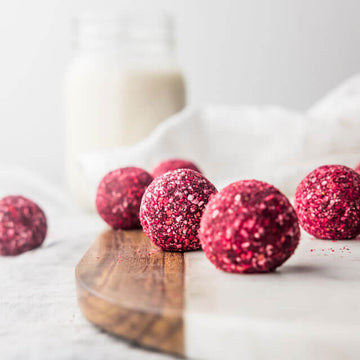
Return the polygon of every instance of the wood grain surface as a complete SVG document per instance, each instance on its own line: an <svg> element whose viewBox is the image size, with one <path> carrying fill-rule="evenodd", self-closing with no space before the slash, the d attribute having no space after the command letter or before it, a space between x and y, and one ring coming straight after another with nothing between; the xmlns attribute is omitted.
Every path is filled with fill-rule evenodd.
<svg viewBox="0 0 360 360"><path fill-rule="evenodd" d="M109 332L139 345L183 356L184 352L184 326L183 322L184 302L184 258L182 253L163 252L153 245L142 231L122 231L108 230L101 234L89 249L77 266L75 272L78 301L81 311L88 320Z"/></svg>

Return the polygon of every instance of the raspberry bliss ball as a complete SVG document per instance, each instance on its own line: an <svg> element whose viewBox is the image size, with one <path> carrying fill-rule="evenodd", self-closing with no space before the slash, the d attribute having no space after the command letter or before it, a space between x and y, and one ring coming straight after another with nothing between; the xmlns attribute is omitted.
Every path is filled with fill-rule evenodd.
<svg viewBox="0 0 360 360"><path fill-rule="evenodd" d="M227 272L240 273L262 273L272 271L286 261L294 252L299 242L300 236L300 230L297 217L294 209L286 197L273 186L256 180L246 180L233 183L226 187L210 199L202 218L199 234L202 247L208 259L218 268Z"/></svg>
<svg viewBox="0 0 360 360"><path fill-rule="evenodd" d="M162 175L169 171L171 171L184 168L189 169L191 169L200 173L201 173L200 169L192 162L187 160L179 159L171 159L162 162L154 168L153 172L152 174L154 178Z"/></svg>
<svg viewBox="0 0 360 360"><path fill-rule="evenodd" d="M190 169L180 169L169 172L155 179L147 189L142 200L140 214L141 223L145 232L153 243L164 250L171 251L183 251L196 250L200 248L200 244L198 236L198 231L201 217L205 207L211 195L217 192L216 187L198 172Z"/></svg>
<svg viewBox="0 0 360 360"><path fill-rule="evenodd" d="M295 198L295 207L301 227L310 234L319 239L350 239L356 237L360 232L360 175L353 170L345 166L339 165L326 165L315 169L304 178L296 189Z"/></svg>
<svg viewBox="0 0 360 360"><path fill-rule="evenodd" d="M39 206L32 201L22 196L8 196L0 200L0 255L17 255L33 249L40 246L43 242L46 236L47 230L47 222L45 214Z"/></svg>
<svg viewBox="0 0 360 360"><path fill-rule="evenodd" d="M141 199L147 187L153 179L151 175L144 170L136 167L126 167L118 169L107 174L100 183L97 191L96 202L97 211L105 222L115 229L134 229L140 227L139 212Z"/></svg>

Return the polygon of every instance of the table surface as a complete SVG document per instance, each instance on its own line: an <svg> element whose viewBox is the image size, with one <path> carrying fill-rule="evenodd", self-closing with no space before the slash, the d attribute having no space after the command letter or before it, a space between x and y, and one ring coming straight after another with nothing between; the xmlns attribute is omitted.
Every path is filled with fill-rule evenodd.
<svg viewBox="0 0 360 360"><path fill-rule="evenodd" d="M0 174L0 195L7 193L9 188L33 198L44 208L49 220L49 233L44 245L40 248L16 257L1 257L0 287L0 338L1 360L26 359L48 360L55 359L84 359L90 357L95 360L113 357L120 359L172 359L168 356L139 349L103 332L89 323L80 313L76 298L74 276L74 267L95 238L106 226L96 215L85 215L74 208L65 193L48 184L20 173L6 183L3 178L4 174ZM251 327L252 331L264 331L269 323L273 325L274 332L269 338L269 346L272 335L292 330L287 324L297 324L303 329L310 329L332 351L332 343L347 345L354 341L360 332L360 307L358 303L360 296L360 240L338 242L314 240L303 234L301 243L294 256L274 274L244 276L224 273L217 270L206 260L202 252L191 253L187 258L191 260L187 265L186 293L191 301L187 301L186 319L187 331L187 354L199 354L199 344L205 340L219 343L217 350L223 352L226 347L226 341L233 341L230 334L219 341L211 338L225 323L214 319L216 326L200 330L204 321L209 319L209 312L229 321L233 313L244 322L244 331ZM339 328L344 335L338 338ZM204 306L204 297L210 299ZM20 178L22 182L17 184L15 180ZM208 336L197 337L200 333ZM206 352L200 356L207 356Z"/></svg>
<svg viewBox="0 0 360 360"><path fill-rule="evenodd" d="M48 238L42 247L17 257L4 257L0 259L1 264L0 281L1 285L0 298L0 337L1 359L6 360L14 359L41 360L60 359L82 359L89 358L90 353L92 360L101 360L112 357L116 354L116 359L171 359L171 357L139 349L132 346L109 335L90 324L82 315L79 310L75 293L74 270L76 264L104 225L94 217L90 216L79 221L72 229L71 220L62 219L63 226L58 218L58 226L63 228L64 234L60 235L56 228L52 227ZM64 233L66 228L70 235L73 228L74 232L71 236ZM75 227L79 233L75 236Z"/></svg>
<svg viewBox="0 0 360 360"><path fill-rule="evenodd" d="M172 357L140 349L109 335L90 324L81 314L77 304L74 275L75 266L96 237L106 226L96 214L84 214L77 209L65 191L53 185L43 178L22 168L2 168L0 175L0 197L10 194L23 194L37 201L43 208L47 216L49 227L48 235L42 247L15 257L0 257L0 359L5 360L68 360L66 359L79 360L85 359L100 360L111 358L131 360L172 359Z"/></svg>

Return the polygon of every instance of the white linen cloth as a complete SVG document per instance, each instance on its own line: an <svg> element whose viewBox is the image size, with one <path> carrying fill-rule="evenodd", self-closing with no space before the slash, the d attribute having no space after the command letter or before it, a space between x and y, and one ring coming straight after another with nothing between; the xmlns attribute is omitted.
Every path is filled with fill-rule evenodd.
<svg viewBox="0 0 360 360"><path fill-rule="evenodd" d="M131 147L114 149L100 152L86 153L79 156L78 162L88 185L89 196L93 200L99 180L109 171L124 166L138 166L150 170L160 161L168 158L179 157L195 161L211 181L220 188L238 179L251 178L266 181L276 186L288 196L292 196L298 183L305 175L316 167L323 164L339 163L353 167L360 161L360 75L357 75L326 96L305 113L297 112L277 107L261 107L239 106L235 107L211 106L198 109L187 109L162 123L143 142Z"/></svg>
<svg viewBox="0 0 360 360"><path fill-rule="evenodd" d="M93 192L98 179L109 169L125 165L138 165L151 169L159 160L175 156L187 157L199 163L206 175L220 187L243 177L253 177L274 183L283 191L291 193L301 177L316 165L329 162L339 162L354 166L360 159L360 77L356 76L304 114L273 107L269 108L239 107L235 108L219 107L209 107L195 111L187 110L163 123L143 142L136 147L101 153L84 155L80 161ZM9 194L21 194L35 200L45 210L49 223L49 234L42 248L14 257L0 257L0 359L5 360L52 360L83 359L100 360L109 358L124 359L168 359L165 355L136 349L100 331L85 320L77 307L74 280L74 267L96 236L104 227L104 223L94 214L86 215L77 210L65 192L33 173L20 168L7 168L2 165L0 173L0 197Z"/></svg>

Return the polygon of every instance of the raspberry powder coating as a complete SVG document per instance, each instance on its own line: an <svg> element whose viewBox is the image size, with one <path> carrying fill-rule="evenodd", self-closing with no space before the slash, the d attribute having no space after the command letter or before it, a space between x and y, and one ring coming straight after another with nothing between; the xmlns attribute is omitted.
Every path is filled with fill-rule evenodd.
<svg viewBox="0 0 360 360"><path fill-rule="evenodd" d="M197 166L192 162L187 160L179 159L171 159L162 162L154 168L154 169L152 174L154 178L162 175L169 171L171 171L184 168L189 169L191 169L200 173L202 173L201 172Z"/></svg>
<svg viewBox="0 0 360 360"><path fill-rule="evenodd" d="M246 180L233 183L223 189L210 200L202 217L199 235L202 247L208 259L218 268L227 272L240 273L260 273L272 271L283 263L294 253L300 238L300 229L295 211L288 199L273 186L256 180Z"/></svg>
<svg viewBox="0 0 360 360"><path fill-rule="evenodd" d="M47 223L45 215L39 206L32 201L22 196L8 196L0 200L0 255L17 255L40 246L43 242L46 236L47 230Z"/></svg>
<svg viewBox="0 0 360 360"><path fill-rule="evenodd" d="M107 174L100 183L97 191L96 202L96 206L99 214L105 222L115 229L131 229L140 227L139 214L141 199L147 187L153 179L151 175L142 169L134 167L127 167L118 169Z"/></svg>
<svg viewBox="0 0 360 360"><path fill-rule="evenodd" d="M305 177L296 189L295 198L295 208L301 225L305 231L317 238L322 239L350 239L356 237L360 232L360 175L353 170L345 166L339 165L325 165L314 170Z"/></svg>
<svg viewBox="0 0 360 360"><path fill-rule="evenodd" d="M207 203L211 195L217 192L215 186L199 173L190 169L178 169L180 170L171 171L155 179L146 190L141 205L140 215L141 223L145 232L153 243L164 250L173 251L181 251L196 250L200 248L200 244L198 236L198 231L202 214Z"/></svg>

